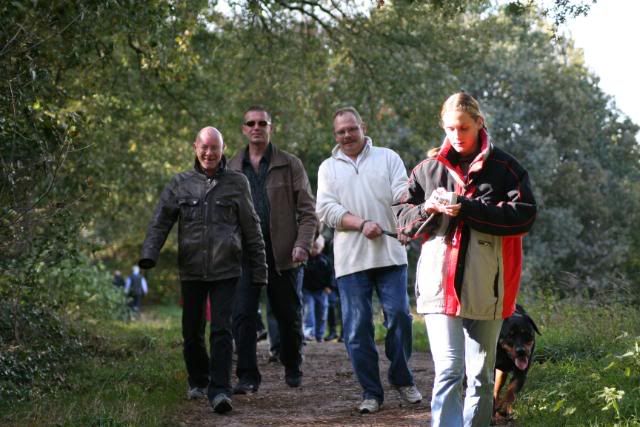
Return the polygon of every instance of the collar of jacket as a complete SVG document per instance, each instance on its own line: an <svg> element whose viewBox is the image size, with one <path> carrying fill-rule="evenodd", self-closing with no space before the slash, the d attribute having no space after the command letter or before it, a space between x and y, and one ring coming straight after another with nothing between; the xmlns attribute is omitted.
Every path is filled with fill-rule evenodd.
<svg viewBox="0 0 640 427"><path fill-rule="evenodd" d="M216 178L223 174L226 170L227 165L227 161L226 156L222 155L221 159L215 174L214 174L213 178ZM194 163L194 170L200 174L205 176L205 178L209 178L208 177L205 172L202 168L196 156Z"/></svg>
<svg viewBox="0 0 640 427"><path fill-rule="evenodd" d="M269 164L269 171L275 167L286 166L289 162L289 161L285 154L274 144L271 141L269 144L271 148L271 158ZM242 165L245 153L248 148L246 146L245 149L234 156L229 162L229 169L241 172L242 170Z"/></svg>
<svg viewBox="0 0 640 427"><path fill-rule="evenodd" d="M459 155L453 148L448 138L446 136L436 158L437 160L445 165L452 173L454 177L463 188L465 185L461 171L457 164ZM480 151L470 165L467 174L468 177L483 169L485 163L494 148L487 130L484 128L481 129L479 134L480 140Z"/></svg>
<svg viewBox="0 0 640 427"><path fill-rule="evenodd" d="M347 159L352 160L343 153L339 144L336 144L332 150L332 157L336 159L346 160ZM371 148L373 144L372 140L369 136L365 136L365 145L362 151L357 156L363 155L363 156L367 155Z"/></svg>

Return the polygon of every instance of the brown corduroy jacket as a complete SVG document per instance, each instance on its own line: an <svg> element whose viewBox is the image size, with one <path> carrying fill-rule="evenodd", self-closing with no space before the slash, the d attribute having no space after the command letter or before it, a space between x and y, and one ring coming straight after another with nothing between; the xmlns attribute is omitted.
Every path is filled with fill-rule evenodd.
<svg viewBox="0 0 640 427"><path fill-rule="evenodd" d="M307 174L300 159L293 155L279 149L272 143L272 152L266 182L266 187L270 208L270 238L277 271L296 268L300 264L292 262L292 252L294 247L300 247L310 252L318 225L318 221L315 211L315 199L313 195ZM243 161L246 149L242 149L229 162L229 168L242 173Z"/></svg>

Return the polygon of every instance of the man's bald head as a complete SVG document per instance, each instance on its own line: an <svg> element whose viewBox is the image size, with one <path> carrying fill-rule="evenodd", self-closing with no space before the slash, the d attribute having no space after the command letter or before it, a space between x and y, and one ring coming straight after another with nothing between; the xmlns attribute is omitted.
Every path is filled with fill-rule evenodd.
<svg viewBox="0 0 640 427"><path fill-rule="evenodd" d="M212 176L217 172L223 153L224 147L223 136L215 127L205 127L199 131L193 144L194 150L201 169L205 172L207 176Z"/></svg>
<svg viewBox="0 0 640 427"><path fill-rule="evenodd" d="M199 131L196 137L196 143L200 141L208 141L216 139L219 140L222 145L224 146L223 137L220 131L214 127L209 126L204 128Z"/></svg>

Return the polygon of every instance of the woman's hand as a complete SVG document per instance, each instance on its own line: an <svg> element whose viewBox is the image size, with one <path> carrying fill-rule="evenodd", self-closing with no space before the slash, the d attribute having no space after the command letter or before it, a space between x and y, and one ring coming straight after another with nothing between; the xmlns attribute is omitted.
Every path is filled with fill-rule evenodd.
<svg viewBox="0 0 640 427"><path fill-rule="evenodd" d="M445 188L440 187L434 190L429 198L423 205L424 212L428 215L435 213L441 213L451 217L455 217L459 215L461 207L461 203L451 203L451 201L455 201L457 198L456 194L452 192L447 192Z"/></svg>

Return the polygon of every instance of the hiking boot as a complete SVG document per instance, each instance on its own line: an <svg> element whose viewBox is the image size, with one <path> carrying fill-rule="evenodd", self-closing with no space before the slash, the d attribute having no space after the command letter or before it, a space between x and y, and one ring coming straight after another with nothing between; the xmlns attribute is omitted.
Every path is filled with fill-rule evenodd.
<svg viewBox="0 0 640 427"><path fill-rule="evenodd" d="M362 402L359 406L358 411L359 409L360 414L369 414L374 413L379 411L380 405L376 399L366 399L362 401Z"/></svg>
<svg viewBox="0 0 640 427"><path fill-rule="evenodd" d="M215 412L219 414L223 414L228 412L232 410L232 406L231 399L223 393L220 393L214 397L214 399L210 403L212 408Z"/></svg>
<svg viewBox="0 0 640 427"><path fill-rule="evenodd" d="M258 391L258 385L245 381L240 381L233 389L233 394L238 395L244 395L250 393L254 393Z"/></svg>
<svg viewBox="0 0 640 427"><path fill-rule="evenodd" d="M207 397L207 387L190 387L187 392L187 398L190 400L198 399Z"/></svg>
<svg viewBox="0 0 640 427"><path fill-rule="evenodd" d="M411 385L409 386L401 386L396 387L396 391L397 390L402 400L406 402L411 404L415 404L421 402L422 398L421 394L415 385Z"/></svg>

